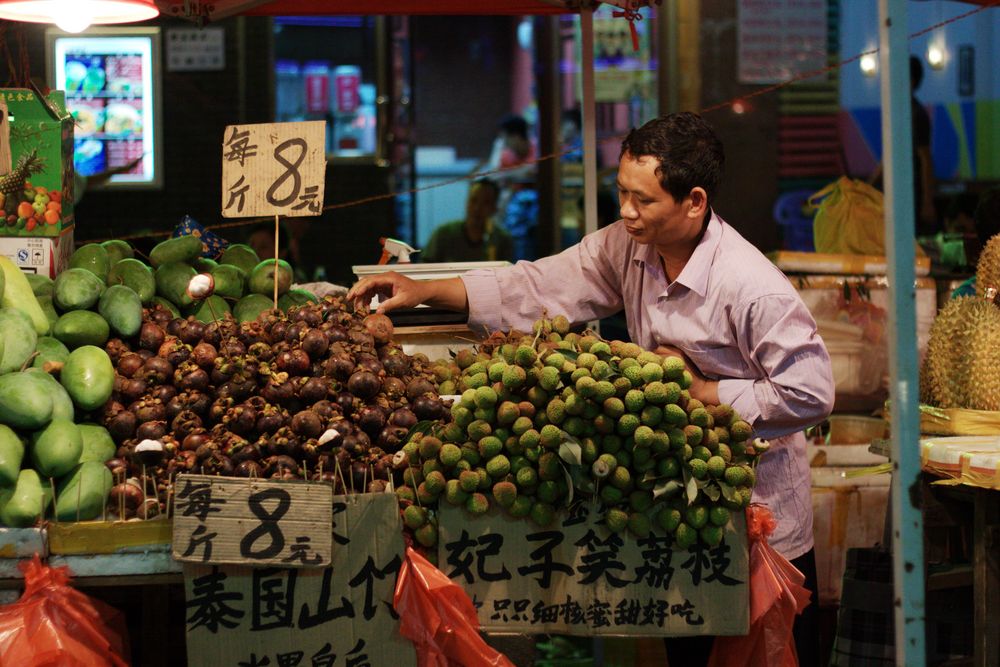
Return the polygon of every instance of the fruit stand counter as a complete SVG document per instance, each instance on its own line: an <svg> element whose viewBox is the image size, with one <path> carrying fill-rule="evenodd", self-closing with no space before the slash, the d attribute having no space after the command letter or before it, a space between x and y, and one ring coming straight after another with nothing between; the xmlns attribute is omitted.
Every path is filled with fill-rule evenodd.
<svg viewBox="0 0 1000 667"><path fill-rule="evenodd" d="M1000 466L1000 452L997 437L933 437L922 441L922 465L927 489L935 502L943 506L949 517L969 517L967 529L971 539L971 577L974 611L974 648L973 665L984 667L1000 664L1000 642L995 631L1000 625L1000 492ZM944 575L927 575L927 589L932 590L967 585L967 580L954 583L943 580L952 573ZM886 456L890 454L888 441L878 440L873 443L870 451ZM992 472L981 466L992 461ZM929 521L925 507L925 524Z"/></svg>

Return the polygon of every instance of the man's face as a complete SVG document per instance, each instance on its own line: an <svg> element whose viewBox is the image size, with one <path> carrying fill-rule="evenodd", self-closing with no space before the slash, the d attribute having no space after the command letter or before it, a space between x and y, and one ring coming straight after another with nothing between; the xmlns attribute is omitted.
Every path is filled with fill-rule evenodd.
<svg viewBox="0 0 1000 667"><path fill-rule="evenodd" d="M634 157L627 152L620 160L617 184L621 216L628 232L637 242L657 246L668 246L674 243L691 241L700 234L702 218L690 216L691 204L690 196L678 201L661 187L656 171L659 164L656 158L649 156Z"/></svg>

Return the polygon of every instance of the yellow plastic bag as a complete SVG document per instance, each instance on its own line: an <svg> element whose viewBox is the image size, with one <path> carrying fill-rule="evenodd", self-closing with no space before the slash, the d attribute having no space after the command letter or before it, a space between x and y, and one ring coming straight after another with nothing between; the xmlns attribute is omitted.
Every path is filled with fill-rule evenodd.
<svg viewBox="0 0 1000 667"><path fill-rule="evenodd" d="M809 197L807 204L815 213L813 226L815 251L821 253L871 255L885 255L885 246L883 204L883 194L873 187L861 181L843 176Z"/></svg>

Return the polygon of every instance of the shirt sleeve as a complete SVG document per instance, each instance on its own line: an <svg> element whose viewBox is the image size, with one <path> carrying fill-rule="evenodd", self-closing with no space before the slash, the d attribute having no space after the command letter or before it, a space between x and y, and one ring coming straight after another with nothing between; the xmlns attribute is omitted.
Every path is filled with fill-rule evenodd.
<svg viewBox="0 0 1000 667"><path fill-rule="evenodd" d="M718 393L721 402L728 403L765 438L772 438L796 432L824 420L832 410L834 399L834 385L829 355L806 306L795 295L773 295L762 297L737 310L734 319L740 350L760 379L723 379L719 381Z"/></svg>
<svg viewBox="0 0 1000 667"><path fill-rule="evenodd" d="M566 315L572 322L577 323L607 316L622 310L621 262L613 258L625 255L615 251L621 242L610 233L611 228L605 228L586 237L578 244L557 255L543 258L533 262L522 261L511 267L493 270L474 270L461 275L469 298L469 327L507 330L512 329L527 330L544 313L551 317L560 314Z"/></svg>

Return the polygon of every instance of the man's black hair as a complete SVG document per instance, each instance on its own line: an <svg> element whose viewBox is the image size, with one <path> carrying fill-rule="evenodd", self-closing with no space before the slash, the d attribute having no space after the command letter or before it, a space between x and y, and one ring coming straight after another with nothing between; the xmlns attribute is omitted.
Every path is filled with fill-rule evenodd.
<svg viewBox="0 0 1000 667"><path fill-rule="evenodd" d="M702 187L707 194L709 205L714 200L720 184L725 162L723 145L714 130L700 115L690 112L681 112L663 116L648 122L640 128L633 128L623 141L619 159L627 153L634 157L650 156L658 159L659 165L656 171L662 188L678 201L685 199L694 187Z"/></svg>
<svg viewBox="0 0 1000 667"><path fill-rule="evenodd" d="M507 133L519 136L525 139L528 139L528 125L526 120L520 115L510 114L503 117L499 124L499 129Z"/></svg>
<svg viewBox="0 0 1000 667"><path fill-rule="evenodd" d="M910 55L909 59L910 73L910 81L911 91L915 91L918 90L922 82L924 74L924 69L920 58L914 55Z"/></svg>
<svg viewBox="0 0 1000 667"><path fill-rule="evenodd" d="M1000 186L984 191L980 196L974 215L975 227L978 239L983 246L994 236L1000 233Z"/></svg>

